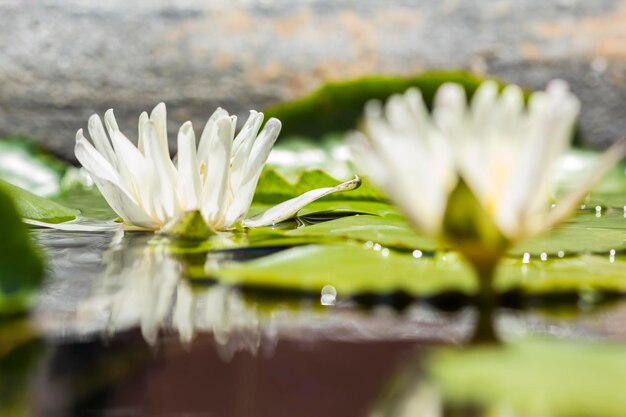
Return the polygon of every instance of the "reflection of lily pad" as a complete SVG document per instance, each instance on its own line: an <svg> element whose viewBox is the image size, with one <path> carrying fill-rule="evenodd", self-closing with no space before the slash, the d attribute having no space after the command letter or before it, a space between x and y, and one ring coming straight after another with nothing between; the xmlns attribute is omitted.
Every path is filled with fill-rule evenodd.
<svg viewBox="0 0 626 417"><path fill-rule="evenodd" d="M532 341L503 347L475 348L468 351L454 350L445 350L435 353L431 359L428 368L434 384L441 392L444 404L458 409L464 405L476 410L478 404L486 413L473 415L496 415L494 410L509 410L505 415L565 417L591 416L604 417L622 417L626 408L626 398L623 394L623 382L626 378L626 357L622 346L549 341Z"/></svg>

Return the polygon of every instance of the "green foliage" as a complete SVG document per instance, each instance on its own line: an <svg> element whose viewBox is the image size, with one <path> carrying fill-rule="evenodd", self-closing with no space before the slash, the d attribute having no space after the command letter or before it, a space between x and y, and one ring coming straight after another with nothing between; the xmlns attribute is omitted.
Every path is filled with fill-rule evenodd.
<svg viewBox="0 0 626 417"><path fill-rule="evenodd" d="M26 227L22 222L14 205L9 196L0 187L0 230L2 230L2 237L0 241L0 313L13 313L21 311L28 306L33 291L37 289L43 277L44 269L43 263L40 253L31 241Z"/></svg>
<svg viewBox="0 0 626 417"><path fill-rule="evenodd" d="M470 97L483 80L467 72L443 72L430 72L407 78L391 76L371 76L344 82L329 83L309 95L298 100L276 106L265 110L267 117L275 117L281 120L283 124L282 137L297 135L317 138L332 132L341 132L354 129L357 125L362 113L365 103L371 99L378 99L383 100L393 94L401 93L411 87L416 87L420 89L426 103L430 105L438 87L447 82L455 82L461 84Z"/></svg>
<svg viewBox="0 0 626 417"><path fill-rule="evenodd" d="M74 220L78 215L78 211L68 208L49 199L42 197L36 195L18 187L0 180L0 190L8 194L14 199L19 213L23 218L50 223L59 223Z"/></svg>

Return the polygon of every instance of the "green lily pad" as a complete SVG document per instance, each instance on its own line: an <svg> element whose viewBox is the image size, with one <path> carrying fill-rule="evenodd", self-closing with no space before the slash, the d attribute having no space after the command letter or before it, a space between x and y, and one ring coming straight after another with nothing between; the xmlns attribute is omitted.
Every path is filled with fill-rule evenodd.
<svg viewBox="0 0 626 417"><path fill-rule="evenodd" d="M2 234L0 241L0 313L13 313L24 310L28 306L34 292L38 287L43 277L44 271L43 261L39 252L30 239L27 228L22 222L14 205L9 196L0 187L0 227Z"/></svg>
<svg viewBox="0 0 626 417"><path fill-rule="evenodd" d="M86 187L80 184L76 184L71 187L62 189L61 193L54 197L53 201L66 207L70 207L79 211L81 217L96 220L112 220L119 217L110 207L100 192L95 186L91 187Z"/></svg>
<svg viewBox="0 0 626 417"><path fill-rule="evenodd" d="M430 381L441 395L443 401L449 408L460 409L464 406L475 410L478 405L484 413L474 415L506 415L511 415L565 417L595 416L600 417L622 417L626 408L626 398L623 394L623 382L626 378L626 361L623 346L605 344L534 340L501 347L485 347L466 350L446 349L434 353L427 364Z"/></svg>
<svg viewBox="0 0 626 417"><path fill-rule="evenodd" d="M516 256L524 253L535 254L545 253L549 255L560 254L561 256L566 255L585 253L608 253L612 251L623 251L626 247L626 219L621 212L612 211L599 216L594 213L580 212L566 223L557 227L551 232L523 243L512 249L511 254Z"/></svg>
<svg viewBox="0 0 626 417"><path fill-rule="evenodd" d="M78 216L78 211L64 206L49 199L42 197L36 195L18 187L0 180L0 189L11 196L15 202L18 211L21 217L28 219L49 223L60 223L73 220Z"/></svg>
<svg viewBox="0 0 626 417"><path fill-rule="evenodd" d="M217 277L225 282L238 285L317 292L327 285L333 285L341 296L349 296L364 293L389 293L400 291L419 297L428 296L447 291L457 291L472 295L477 289L473 271L456 253L444 252L430 256L420 251L409 253L399 253L379 245L367 245L329 244L296 247L243 264L235 264L216 272ZM554 292L626 292L626 261L618 257L612 259L607 256L585 255L566 259L504 259L498 270L495 285L500 292L517 289L529 294L544 294Z"/></svg>
<svg viewBox="0 0 626 417"><path fill-rule="evenodd" d="M326 238L333 238L350 239L395 248L410 250L419 249L425 251L433 251L441 247L435 241L417 233L403 220L386 218L368 215L356 215L320 223L284 232L287 237L317 237L322 241Z"/></svg>
<svg viewBox="0 0 626 417"><path fill-rule="evenodd" d="M299 213L305 218L309 216L314 218L323 214L331 216L343 213L362 214L334 219L302 227L268 231L264 228L251 231L249 243L254 246L269 244L290 245L290 238L295 240L293 244L355 241L364 243L370 241L394 249L432 251L443 246L414 230L393 206L384 203L340 201L342 202L324 202L314 203ZM515 246L507 255L521 258L526 252L531 257L565 257L588 253L608 254L612 251L619 253L626 250L626 220L620 212L613 211L598 217L593 213L581 212L568 222L543 235Z"/></svg>
<svg viewBox="0 0 626 417"><path fill-rule="evenodd" d="M269 204L276 204L298 196L308 191L319 188L335 186L343 181L334 178L322 170L317 169L300 171L297 178L294 182L289 181L286 176L280 173L274 167L267 166L262 173L257 186L254 199L254 203ZM352 201L356 200L371 201L384 201L382 195L365 179L362 184L358 189L345 193L330 195L324 198L324 201L340 201L345 200Z"/></svg>

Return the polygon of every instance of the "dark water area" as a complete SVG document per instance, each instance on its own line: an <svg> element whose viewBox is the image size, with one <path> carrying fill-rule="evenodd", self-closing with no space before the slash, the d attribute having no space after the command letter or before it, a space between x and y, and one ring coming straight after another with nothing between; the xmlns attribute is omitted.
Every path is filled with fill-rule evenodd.
<svg viewBox="0 0 626 417"><path fill-rule="evenodd" d="M105 342L98 340L57 344L50 347L49 362L38 384L40 402L36 415L49 416L82 415L89 416L292 416L356 416L367 415L383 386L401 364L415 353L415 344L405 341L385 341L366 343L329 341L306 344L292 341L278 342L270 354L253 354L241 351L227 361L219 354L211 335L200 336L190 346L182 346L176 337L161 340L157 349L147 346L138 331L130 331Z"/></svg>
<svg viewBox="0 0 626 417"><path fill-rule="evenodd" d="M16 318L0 325L0 416L109 416L236 416L330 416L482 416L482 409L438 406L439 397L419 385L433 353L444 347L464 347L477 317L473 306L461 306L448 312L422 300L406 301L400 309L388 302L362 303L354 299L325 303L319 297L258 294L211 283L190 284L158 249L142 256L145 236L122 237L109 233L70 233L36 230L36 237L45 249L49 262L49 275L30 319ZM626 338L626 304L619 300L611 304L580 308L574 305L565 309L499 308L495 320L505 344L529 337L564 340L573 345L582 341L607 341L623 343ZM228 257L239 259L267 254L262 250L254 253L233 251ZM408 371L411 380L402 379Z"/></svg>

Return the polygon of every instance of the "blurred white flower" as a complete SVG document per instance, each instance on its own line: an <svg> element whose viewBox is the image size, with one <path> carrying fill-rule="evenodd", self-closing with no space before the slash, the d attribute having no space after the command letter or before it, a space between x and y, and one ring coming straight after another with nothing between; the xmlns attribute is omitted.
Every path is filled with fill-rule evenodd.
<svg viewBox="0 0 626 417"><path fill-rule="evenodd" d="M552 163L568 148L580 104L564 81L556 80L550 83L545 91L533 93L525 106L522 89L510 84L500 94L496 82L487 81L480 86L469 103L462 85L450 83L442 85L435 95L432 111L428 111L419 91L415 88L391 97L384 107L377 101L369 102L366 107L362 132L355 134L353 145L356 162L371 179L397 203L416 227L433 236L448 237L446 217L450 210L468 213L469 207L450 207L450 198L459 185L464 183L506 243L539 233L556 224L570 213L598 179L624 156L624 142L617 144L602 157L590 179L552 208Z"/></svg>
<svg viewBox="0 0 626 417"><path fill-rule="evenodd" d="M324 196L335 192L352 190L360 184L358 177L337 186L313 190L278 205L251 219L246 219L260 175L281 129L281 121L271 118L261 130L264 115L253 110L239 133L235 134L237 116L231 116L219 107L208 120L197 145L191 122L184 123L178 132L178 153L176 165L171 159L168 147L165 104L159 103L149 115L144 111L138 119L138 146L134 145L119 129L111 109L104 114L104 127L98 115L94 115L89 119L88 128L93 145L84 137L82 129L77 132L75 153L78 160L89 173L111 207L124 221L126 225L145 229L158 230L184 212L199 210L209 226L215 230L227 230L241 223L247 227L257 227L276 223L293 216L304 206Z"/></svg>

